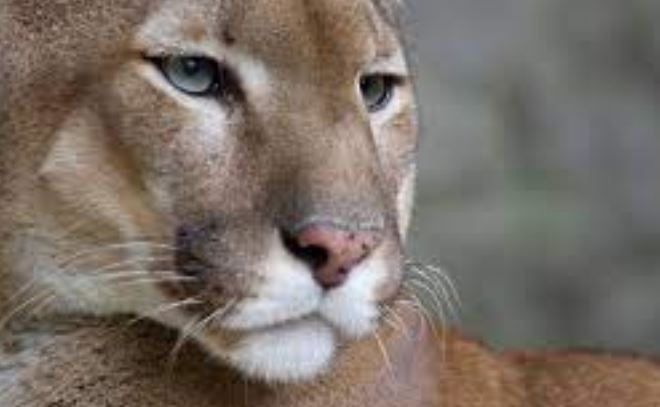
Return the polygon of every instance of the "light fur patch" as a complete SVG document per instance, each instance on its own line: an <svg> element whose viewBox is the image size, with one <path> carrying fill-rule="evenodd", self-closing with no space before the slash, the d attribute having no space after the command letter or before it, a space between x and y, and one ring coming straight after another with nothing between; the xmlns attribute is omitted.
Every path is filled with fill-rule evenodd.
<svg viewBox="0 0 660 407"><path fill-rule="evenodd" d="M233 350L227 356L228 361L237 368L253 377L259 378L271 382L285 382L310 380L323 372L328 366L334 355L336 347L336 341L332 330L327 324L315 319L310 319L252 334L245 339Z"/></svg>
<svg viewBox="0 0 660 407"><path fill-rule="evenodd" d="M416 173L416 169L413 165L408 175L404 179L397 197L397 209L399 217L399 234L403 242L405 242L413 210Z"/></svg>
<svg viewBox="0 0 660 407"><path fill-rule="evenodd" d="M239 304L234 312L223 320L222 326L231 329L247 330L263 328L305 316L317 310L320 304L322 296L322 290L314 280L308 266L291 256L280 241L279 237L276 233L271 240L272 244L266 261L259 265L261 280L254 289L254 297L246 300Z"/></svg>

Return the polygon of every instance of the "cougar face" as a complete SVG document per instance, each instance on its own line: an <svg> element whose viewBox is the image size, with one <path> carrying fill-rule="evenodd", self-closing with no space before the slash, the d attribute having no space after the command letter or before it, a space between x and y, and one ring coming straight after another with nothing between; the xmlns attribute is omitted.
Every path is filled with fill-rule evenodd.
<svg viewBox="0 0 660 407"><path fill-rule="evenodd" d="M197 339L212 353L250 376L279 381L306 380L322 372L331 362L340 342L368 336L379 323L379 308L396 294L402 275L402 246L408 222L413 187L416 128L412 88L394 17L397 5L375 0L202 0L152 2L140 5L115 2L81 6L88 19L84 25L60 6L16 1L6 7L15 39L34 49L29 60L11 52L5 64L6 77L18 79L9 86L9 102L23 95L21 103L2 106L8 119L2 142L4 162L12 155L32 163L2 178L13 196L4 224L11 241L4 260L14 275L36 274L41 284L56 294L59 309L105 314L128 312L150 317L181 330L182 337ZM22 21L34 5L64 13L64 22ZM48 64L57 65L49 79L62 89L54 96L38 86ZM30 149L17 139L19 134L39 146ZM28 73L13 68L42 64Z"/></svg>

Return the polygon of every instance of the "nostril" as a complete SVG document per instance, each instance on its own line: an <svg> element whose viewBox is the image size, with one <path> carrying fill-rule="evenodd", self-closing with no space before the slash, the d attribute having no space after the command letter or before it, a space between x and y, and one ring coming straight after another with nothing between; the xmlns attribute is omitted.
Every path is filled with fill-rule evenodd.
<svg viewBox="0 0 660 407"><path fill-rule="evenodd" d="M315 245L301 245L298 239L288 232L282 231L282 239L286 248L297 258L305 262L313 271L322 267L329 261L329 254L326 248Z"/></svg>
<svg viewBox="0 0 660 407"><path fill-rule="evenodd" d="M355 266L368 256L373 251L380 241L381 237L380 231L345 230L332 224L314 223L302 228L298 233L282 232L282 238L285 246L291 254L308 265L315 279L323 288L328 289L338 287L344 283Z"/></svg>

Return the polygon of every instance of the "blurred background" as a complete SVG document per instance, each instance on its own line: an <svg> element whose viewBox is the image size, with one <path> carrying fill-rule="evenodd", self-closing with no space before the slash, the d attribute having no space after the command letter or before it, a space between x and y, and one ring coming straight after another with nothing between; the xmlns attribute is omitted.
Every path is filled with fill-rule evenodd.
<svg viewBox="0 0 660 407"><path fill-rule="evenodd" d="M408 0L413 65L418 77L423 132L416 220L411 231L410 253L420 261L442 266L454 279L462 298L461 326L497 348L524 347L592 346L660 353L660 0Z"/></svg>

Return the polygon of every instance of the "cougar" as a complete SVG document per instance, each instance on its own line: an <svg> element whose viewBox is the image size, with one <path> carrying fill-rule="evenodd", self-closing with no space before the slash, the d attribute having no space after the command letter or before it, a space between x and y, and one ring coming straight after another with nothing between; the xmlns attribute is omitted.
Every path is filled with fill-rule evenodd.
<svg viewBox="0 0 660 407"><path fill-rule="evenodd" d="M570 353L497 354L441 325L403 288L409 280L426 278L405 261L403 246L409 222L414 187L417 132L414 91L406 59L400 16L402 6L398 0L68 0L62 1L4 0L0 6L0 253L2 333L10 376L0 396L1 405L64 406L362 406L368 403L379 406L660 406L660 370L650 361L622 356ZM119 323L121 330L96 322L135 318L155 321L159 325ZM72 329L47 329L60 321L71 321ZM173 360L172 376L164 375L165 359ZM27 346L31 357L19 359ZM175 341L164 327L178 333ZM183 347L192 340L199 348Z"/></svg>

